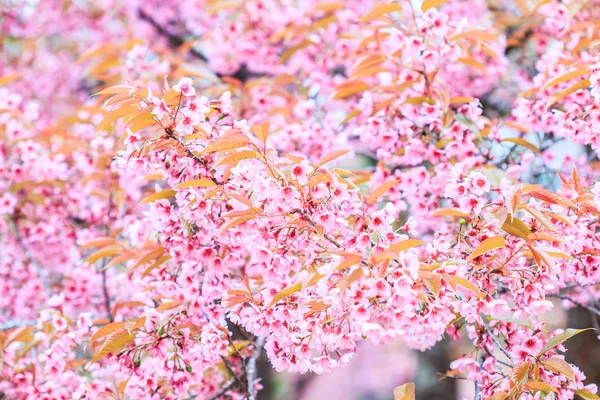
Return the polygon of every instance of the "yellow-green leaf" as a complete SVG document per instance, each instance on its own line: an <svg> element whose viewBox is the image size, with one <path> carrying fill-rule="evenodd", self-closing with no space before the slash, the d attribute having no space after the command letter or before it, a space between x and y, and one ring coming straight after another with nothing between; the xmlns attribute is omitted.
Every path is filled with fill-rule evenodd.
<svg viewBox="0 0 600 400"><path fill-rule="evenodd" d="M572 337L578 334L588 330L593 330L593 328L589 328L585 329L567 329L562 333L555 336L549 339L540 352L540 355L548 351L561 344Z"/></svg>
<svg viewBox="0 0 600 400"><path fill-rule="evenodd" d="M600 397L593 393L587 389L576 389L575 394L579 396L585 400L600 400Z"/></svg>

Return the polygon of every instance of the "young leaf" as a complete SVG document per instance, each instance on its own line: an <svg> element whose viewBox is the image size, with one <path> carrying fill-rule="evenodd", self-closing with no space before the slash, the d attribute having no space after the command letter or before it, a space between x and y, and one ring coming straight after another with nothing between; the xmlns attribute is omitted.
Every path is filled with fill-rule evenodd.
<svg viewBox="0 0 600 400"><path fill-rule="evenodd" d="M523 388L529 391L554 392L557 391L555 387L550 384L546 382L538 381L531 381L524 385L523 384Z"/></svg>
<svg viewBox="0 0 600 400"><path fill-rule="evenodd" d="M547 360L542 361L543 366L555 373L564 375L571 380L575 379L574 378L574 372L570 364L563 359L558 357L553 357Z"/></svg>
<svg viewBox="0 0 600 400"><path fill-rule="evenodd" d="M427 243L417 239L407 239L407 240L399 242L397 242L391 245L386 251L387 252L399 252L425 244Z"/></svg>
<svg viewBox="0 0 600 400"><path fill-rule="evenodd" d="M471 291L481 298L485 297L484 293L478 290L478 289L473 283L466 279L455 275L451 275L445 274L444 277L448 279L448 277L451 281L460 286Z"/></svg>
<svg viewBox="0 0 600 400"><path fill-rule="evenodd" d="M395 185L400 182L399 178L398 180L389 181L385 183L384 183L378 187L369 195L368 200L367 198L368 203L373 203L388 190Z"/></svg>
<svg viewBox="0 0 600 400"><path fill-rule="evenodd" d="M162 199L174 197L176 195L176 191L172 189L166 189L161 191L160 191L153 194L147 197L140 202L140 204L144 204L148 203Z"/></svg>
<svg viewBox="0 0 600 400"><path fill-rule="evenodd" d="M123 329L112 334L107 337L104 343L94 356L91 363L95 363L108 354L117 352L123 349L128 342L135 339L136 335L127 331Z"/></svg>
<svg viewBox="0 0 600 400"><path fill-rule="evenodd" d="M317 164L315 169L317 169L321 166L333 160L346 154L352 150L338 150L329 153L321 158Z"/></svg>
<svg viewBox="0 0 600 400"><path fill-rule="evenodd" d="M470 216L469 214L461 212L460 210L456 209L440 209L430 214L428 217L441 216L453 216L465 218L469 218Z"/></svg>
<svg viewBox="0 0 600 400"><path fill-rule="evenodd" d="M214 182L206 178L202 177L202 178L183 182L174 187L177 189L187 188L194 187L208 187L215 186Z"/></svg>
<svg viewBox="0 0 600 400"><path fill-rule="evenodd" d="M88 342L91 343L116 332L122 330L125 326L125 321L121 322L116 322L110 323L104 326L94 333Z"/></svg>
<svg viewBox="0 0 600 400"><path fill-rule="evenodd" d="M476 249L474 250L468 258L469 261L490 251L499 248L505 247L506 245L505 239L500 236L495 236L486 239L480 243Z"/></svg>
<svg viewBox="0 0 600 400"><path fill-rule="evenodd" d="M593 328L588 328L586 329L567 329L562 333L555 336L548 340L542 349L539 354L543 354L548 351L561 344L572 337L578 334L588 330L593 330Z"/></svg>
<svg viewBox="0 0 600 400"><path fill-rule="evenodd" d="M547 108L558 102L566 97L571 94L581 89L589 88L591 84L590 79L583 79L561 92L552 96L547 102L546 107Z"/></svg>
<svg viewBox="0 0 600 400"><path fill-rule="evenodd" d="M237 134L228 135L223 137L219 140L203 149L200 153L209 153L219 151L232 149L242 147L249 143L250 139L245 134L239 133Z"/></svg>
<svg viewBox="0 0 600 400"><path fill-rule="evenodd" d="M359 23L363 24L369 22L377 18L382 15L387 14L394 12L401 11L402 7L396 3L383 3L385 4L380 4L373 9L362 18Z"/></svg>
<svg viewBox="0 0 600 400"><path fill-rule="evenodd" d="M286 298L295 293L298 292L302 289L302 282L298 282L298 283L292 285L288 287L276 294L269 305L269 307L271 307L277 303L279 301Z"/></svg>
<svg viewBox="0 0 600 400"><path fill-rule="evenodd" d="M423 12L425 12L431 8L438 7L449 1L450 0L425 0L422 4L421 8Z"/></svg>
<svg viewBox="0 0 600 400"><path fill-rule="evenodd" d="M238 152L229 155L221 160L216 164L216 166L225 165L235 162L237 162L246 159L251 159L256 158L258 157L258 153L257 153L253 150L246 150Z"/></svg>
<svg viewBox="0 0 600 400"><path fill-rule="evenodd" d="M397 387L393 390L394 400L415 400L415 384L411 382L412 383L407 383Z"/></svg>
<svg viewBox="0 0 600 400"><path fill-rule="evenodd" d="M587 389L577 389L574 393L585 400L600 400L600 397Z"/></svg>

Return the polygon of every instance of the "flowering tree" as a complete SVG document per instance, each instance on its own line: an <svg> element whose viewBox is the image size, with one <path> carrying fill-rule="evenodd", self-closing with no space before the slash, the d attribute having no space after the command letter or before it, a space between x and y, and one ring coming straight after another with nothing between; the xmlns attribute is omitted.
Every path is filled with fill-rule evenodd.
<svg viewBox="0 0 600 400"><path fill-rule="evenodd" d="M471 350L450 364L447 376L474 381L476 399L598 399L596 386L563 357L567 340L583 330L551 331L539 317L554 307L583 307L598 316L600 193L594 161L600 144L600 55L598 49L600 1L575 0L486 2L482 0L368 1L285 1L265 0L107 1L16 0L1 8L2 40L0 106L0 285L0 392L10 399L124 398L165 399L255 399L261 386L256 362L264 353L276 371L326 373L350 362L360 340L383 344L397 338L410 347L424 352L442 339L468 339ZM414 399L414 385L406 384L393 391L396 399Z"/></svg>

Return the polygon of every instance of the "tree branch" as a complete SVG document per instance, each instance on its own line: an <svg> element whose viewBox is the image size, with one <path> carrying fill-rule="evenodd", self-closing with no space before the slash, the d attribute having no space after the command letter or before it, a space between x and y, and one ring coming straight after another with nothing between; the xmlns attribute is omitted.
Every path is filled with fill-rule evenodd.
<svg viewBox="0 0 600 400"><path fill-rule="evenodd" d="M484 323L482 323L482 325L488 335L492 340L499 348L504 355L510 360L512 360L510 355L507 350L503 347L499 340L493 334L488 326Z"/></svg>
<svg viewBox="0 0 600 400"><path fill-rule="evenodd" d="M256 363L261 354L263 348L265 343L266 338L261 336L257 338L254 347L254 351L251 357L248 361L247 366L247 377L248 399L251 400L256 400L256 397L254 387L254 383L256 378L256 374L257 370Z"/></svg>
<svg viewBox="0 0 600 400"><path fill-rule="evenodd" d="M48 297L52 297L52 291L50 286L43 272L43 268L39 265L30 252L25 243L19 231L16 218L13 216L11 219L11 224L14 231L15 236L18 243L24 253L30 264L34 269L39 277L43 287Z"/></svg>

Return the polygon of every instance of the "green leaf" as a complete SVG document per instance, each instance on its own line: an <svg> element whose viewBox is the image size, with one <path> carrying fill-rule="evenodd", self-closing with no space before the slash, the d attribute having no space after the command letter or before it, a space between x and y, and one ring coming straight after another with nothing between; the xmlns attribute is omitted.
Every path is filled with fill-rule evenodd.
<svg viewBox="0 0 600 400"><path fill-rule="evenodd" d="M589 330L594 330L594 328L588 328L586 329L567 329L562 333L555 336L548 340L546 344L540 352L540 355L546 352L563 343L563 342L580 333Z"/></svg>

